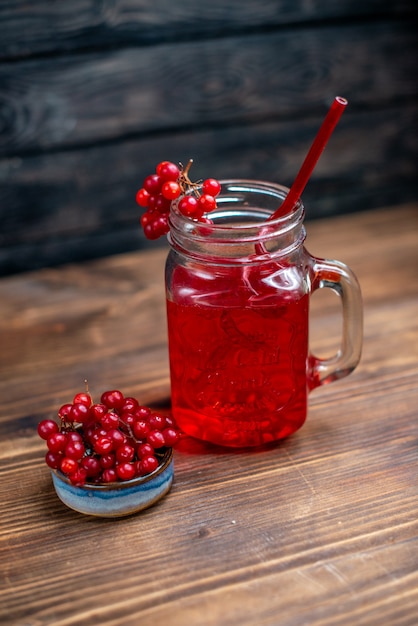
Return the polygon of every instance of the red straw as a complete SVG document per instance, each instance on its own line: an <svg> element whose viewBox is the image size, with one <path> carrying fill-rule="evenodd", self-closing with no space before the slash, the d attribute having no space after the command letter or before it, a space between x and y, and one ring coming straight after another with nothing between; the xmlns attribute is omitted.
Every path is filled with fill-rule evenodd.
<svg viewBox="0 0 418 626"><path fill-rule="evenodd" d="M278 209L269 217L269 220L279 218L293 210L303 191L311 175L313 170L323 151L348 102L343 97L336 97L327 114L316 136L296 178L285 199Z"/></svg>

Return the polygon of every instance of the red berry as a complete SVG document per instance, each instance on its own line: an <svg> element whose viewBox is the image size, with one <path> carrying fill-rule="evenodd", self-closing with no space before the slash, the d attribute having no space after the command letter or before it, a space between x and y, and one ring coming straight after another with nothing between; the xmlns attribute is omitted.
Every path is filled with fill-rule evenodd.
<svg viewBox="0 0 418 626"><path fill-rule="evenodd" d="M168 215L158 214L158 215L154 220L153 225L152 223L154 234L157 238L167 233L169 229L168 224Z"/></svg>
<svg viewBox="0 0 418 626"><path fill-rule="evenodd" d="M111 452L112 453L107 453L102 455L99 459L100 466L104 469L109 469L114 467L116 460L115 454Z"/></svg>
<svg viewBox="0 0 418 626"><path fill-rule="evenodd" d="M82 392L76 394L73 399L73 404L83 404L89 408L91 406L92 402L92 401L91 397L89 393Z"/></svg>
<svg viewBox="0 0 418 626"><path fill-rule="evenodd" d="M110 468L103 470L101 477L103 483L107 483L116 482L118 478L117 474L115 469L111 468Z"/></svg>
<svg viewBox="0 0 418 626"><path fill-rule="evenodd" d="M163 161L157 165L156 172L163 180L168 181L177 181L179 177L180 173L178 166L173 163L169 161Z"/></svg>
<svg viewBox="0 0 418 626"><path fill-rule="evenodd" d="M140 461L140 475L146 475L151 473L157 469L159 464L157 458L154 456L150 456L145 458Z"/></svg>
<svg viewBox="0 0 418 626"><path fill-rule="evenodd" d="M170 210L171 206L171 199L166 198L163 194L159 194L156 198L155 203L155 211L156 211L162 214L168 214Z"/></svg>
<svg viewBox="0 0 418 626"><path fill-rule="evenodd" d="M199 204L198 199L194 196L188 195L190 196L185 196L180 200L178 204L178 208L181 213L187 217L196 218L203 214L203 208Z"/></svg>
<svg viewBox="0 0 418 626"><path fill-rule="evenodd" d="M47 446L50 451L55 453L64 452L65 448L67 444L67 438L65 434L60 432L58 432L50 435L47 440Z"/></svg>
<svg viewBox="0 0 418 626"><path fill-rule="evenodd" d="M204 194L208 194L214 197L215 197L220 194L221 189L221 185L219 181L215 179L211 178L205 180L202 185L202 190Z"/></svg>
<svg viewBox="0 0 418 626"><path fill-rule="evenodd" d="M173 181L167 181L162 184L161 193L165 198L169 200L173 200L179 197L181 192L180 186L177 182Z"/></svg>
<svg viewBox="0 0 418 626"><path fill-rule="evenodd" d="M72 404L68 403L61 406L58 412L58 416L63 420L65 421L69 421L69 416L72 408Z"/></svg>
<svg viewBox="0 0 418 626"><path fill-rule="evenodd" d="M93 423L89 423L88 425L83 425L83 433L85 440L87 444L91 444L93 440L95 432L96 432L97 428L97 424Z"/></svg>
<svg viewBox="0 0 418 626"><path fill-rule="evenodd" d="M212 211L216 208L216 201L214 197L212 195L208 194L203 194L199 199L198 201L199 205L202 210L202 213L206 213Z"/></svg>
<svg viewBox="0 0 418 626"><path fill-rule="evenodd" d="M101 402L107 406L108 408L112 408L117 409L122 407L124 402L124 397L121 391L117 390L113 390L111 391L107 391L102 394L101 398Z"/></svg>
<svg viewBox="0 0 418 626"><path fill-rule="evenodd" d="M116 451L116 461L119 463L126 462L130 462L134 459L135 450L133 447L128 444L124 444L120 446L119 446Z"/></svg>
<svg viewBox="0 0 418 626"><path fill-rule="evenodd" d="M127 426L132 427L134 423L136 420L135 416L131 413L125 412L123 412L120 417L120 423Z"/></svg>
<svg viewBox="0 0 418 626"><path fill-rule="evenodd" d="M133 427L133 431L134 435L137 439L145 439L150 430L150 426L149 426L148 422L147 422L143 420L139 420L134 423Z"/></svg>
<svg viewBox="0 0 418 626"><path fill-rule="evenodd" d="M206 224L211 225L213 224L213 220L208 217L204 215L200 217L199 216L198 221L202 224ZM206 228L200 227L199 232L204 236L209 236L213 231L214 230L210 228Z"/></svg>
<svg viewBox="0 0 418 626"><path fill-rule="evenodd" d="M66 434L67 442L83 442L83 439L79 431L69 431L64 434Z"/></svg>
<svg viewBox="0 0 418 626"><path fill-rule="evenodd" d="M113 449L113 442L111 438L103 436L101 436L95 441L93 445L94 451L98 454L106 454L112 451Z"/></svg>
<svg viewBox="0 0 418 626"><path fill-rule="evenodd" d="M148 213L154 213L156 209L156 203L157 199L160 194L158 193L154 195L150 195L150 196L148 204Z"/></svg>
<svg viewBox="0 0 418 626"><path fill-rule="evenodd" d="M45 456L45 461L48 466L53 469L59 469L61 462L64 457L64 456L62 452L57 452L48 451Z"/></svg>
<svg viewBox="0 0 418 626"><path fill-rule="evenodd" d="M100 419L100 423L103 428L107 431L109 431L113 429L118 428L119 422L119 417L116 413L112 412L107 412L107 413L103 415Z"/></svg>
<svg viewBox="0 0 418 626"><path fill-rule="evenodd" d="M134 414L137 419L142 420L147 420L151 413L151 409L147 407L143 406L138 406Z"/></svg>
<svg viewBox="0 0 418 626"><path fill-rule="evenodd" d="M79 403L77 404L73 404L70 413L70 417L69 421L74 422L81 423L85 423L89 420L90 414L89 408L84 404Z"/></svg>
<svg viewBox="0 0 418 626"><path fill-rule="evenodd" d="M143 443L138 446L137 451L137 455L140 460L150 456L153 456L154 452L154 448L148 443Z"/></svg>
<svg viewBox="0 0 418 626"><path fill-rule="evenodd" d="M81 461L81 465L86 471L88 477L93 477L98 476L102 468L97 458L93 456L85 456Z"/></svg>
<svg viewBox="0 0 418 626"><path fill-rule="evenodd" d="M122 411L126 411L131 413L133 411L138 407L138 402L135 398L131 397L125 397L123 406L121 407Z"/></svg>
<svg viewBox="0 0 418 626"><path fill-rule="evenodd" d="M104 428L96 426L91 431L89 427L88 432L89 434L88 439L89 443L94 446L94 445L98 440L98 439L102 437L106 437L108 434L107 432Z"/></svg>
<svg viewBox="0 0 418 626"><path fill-rule="evenodd" d="M147 435L146 439L148 443L154 447L154 449L157 449L165 446L165 442L164 435L158 430L151 430Z"/></svg>
<svg viewBox="0 0 418 626"><path fill-rule="evenodd" d="M179 436L178 432L174 429L170 427L171 428L165 428L162 432L165 441L165 445L170 446L170 447L175 445L178 441L179 440Z"/></svg>
<svg viewBox="0 0 418 626"><path fill-rule="evenodd" d="M106 413L108 409L107 409L106 405L99 403L101 404L93 404L90 408L90 415L92 419L92 421L100 421L101 417Z"/></svg>
<svg viewBox="0 0 418 626"><path fill-rule="evenodd" d="M166 426L169 427L177 428L176 422L175 422L174 418L170 415L166 415Z"/></svg>
<svg viewBox="0 0 418 626"><path fill-rule="evenodd" d="M156 174L151 174L144 179L143 188L151 195L156 195L160 192L162 183L162 179Z"/></svg>
<svg viewBox="0 0 418 626"><path fill-rule="evenodd" d="M152 414L151 414L148 420L149 425L151 429L159 430L163 430L165 428L166 424L166 417L160 414L154 413Z"/></svg>
<svg viewBox="0 0 418 626"><path fill-rule="evenodd" d="M120 479L124 481L127 480L134 478L136 471L135 466L131 463L127 462L123 462L117 465L116 466L116 471L117 475Z"/></svg>
<svg viewBox="0 0 418 626"><path fill-rule="evenodd" d="M68 475L74 473L78 468L78 462L74 459L68 457L64 457L61 462L60 467L60 468L63 473Z"/></svg>
<svg viewBox="0 0 418 626"><path fill-rule="evenodd" d="M82 486L86 483L87 473L85 469L81 467L79 467L72 473L70 473L68 477L71 483L76 486Z"/></svg>
<svg viewBox="0 0 418 626"><path fill-rule="evenodd" d="M139 206L143 207L147 207L149 202L150 194L146 189L142 188L137 191L136 196L136 201Z"/></svg>
<svg viewBox="0 0 418 626"><path fill-rule="evenodd" d="M144 233L147 239L151 240L155 240L159 238L159 234L154 228L154 222L146 224L143 228L144 232Z"/></svg>
<svg viewBox="0 0 418 626"><path fill-rule="evenodd" d="M38 425L37 430L38 434L42 439L47 440L49 436L53 434L58 432L59 430L58 424L54 421L50 419L46 419L41 421Z"/></svg>
<svg viewBox="0 0 418 626"><path fill-rule="evenodd" d="M140 221L142 228L145 229L145 227L152 224L155 218L154 212L148 211L147 211L141 215Z"/></svg>
<svg viewBox="0 0 418 626"><path fill-rule="evenodd" d="M66 446L64 452L65 456L71 458L75 460L80 460L84 456L85 452L85 448L84 444L80 441L70 441Z"/></svg>
<svg viewBox="0 0 418 626"><path fill-rule="evenodd" d="M127 438L125 434L115 427L114 429L108 431L107 436L108 437L112 440L113 444L113 449L116 450L121 446L125 445L127 442Z"/></svg>

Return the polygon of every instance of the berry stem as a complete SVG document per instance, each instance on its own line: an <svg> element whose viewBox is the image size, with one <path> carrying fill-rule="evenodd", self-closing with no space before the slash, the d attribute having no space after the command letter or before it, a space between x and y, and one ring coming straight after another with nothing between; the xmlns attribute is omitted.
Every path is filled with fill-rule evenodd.
<svg viewBox="0 0 418 626"><path fill-rule="evenodd" d="M187 164L184 168L180 163L181 167L179 183L182 189L182 193L186 193L190 188L198 199L200 195L199 187L200 181L194 182L190 179L189 174L190 169L193 163L193 159L189 159Z"/></svg>
<svg viewBox="0 0 418 626"><path fill-rule="evenodd" d="M193 163L193 159L189 159L189 160L186 166L183 170L183 174L185 178L189 181L189 179L188 174Z"/></svg>

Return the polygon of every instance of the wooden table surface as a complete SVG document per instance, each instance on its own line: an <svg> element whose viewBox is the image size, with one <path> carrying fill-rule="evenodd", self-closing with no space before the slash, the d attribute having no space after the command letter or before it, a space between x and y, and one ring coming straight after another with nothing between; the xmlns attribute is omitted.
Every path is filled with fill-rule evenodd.
<svg viewBox="0 0 418 626"><path fill-rule="evenodd" d="M83 516L65 507L56 497L44 459L44 445L35 432L38 421L54 415L88 380L93 395L115 387L151 406L170 407L163 282L164 248L5 278L0 281L1 399L1 465L0 622L15 626L124 625L283 626L401 626L418 624L417 418L418 412L418 205L409 205L308 223L307 247L312 254L340 259L353 267L362 285L365 310L365 335L362 361L353 375L311 393L309 418L302 429L287 440L262 450L230 451L185 439L175 452L175 482L169 495L145 512L115 521ZM321 355L333 351L340 328L339 300L331 293L312 298L312 344Z"/></svg>

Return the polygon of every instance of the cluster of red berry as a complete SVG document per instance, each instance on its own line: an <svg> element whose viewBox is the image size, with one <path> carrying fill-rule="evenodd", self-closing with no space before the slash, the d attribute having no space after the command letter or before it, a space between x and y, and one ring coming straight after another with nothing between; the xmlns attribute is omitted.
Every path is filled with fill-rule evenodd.
<svg viewBox="0 0 418 626"><path fill-rule="evenodd" d="M221 185L215 178L205 179L202 183L192 183L188 174L193 160L190 160L185 168L168 161L163 161L157 165L155 173L146 177L136 195L136 200L139 205L146 209L140 220L145 236L149 239L156 239L168 232L168 217L172 201L178 200L178 208L181 213L189 218L201 221L209 221L204 215L216 209L216 196L221 192Z"/></svg>
<svg viewBox="0 0 418 626"><path fill-rule="evenodd" d="M158 457L164 453L164 448L171 447L176 444L179 438L179 432L173 419L140 405L135 398L123 396L122 392L115 390L102 393L100 404L94 404L89 392L76 394L72 403L64 404L59 410L60 426L52 418L41 421L38 426L38 435L45 440L48 448L45 459L48 466L65 474L74 485L81 486L87 482L100 484L127 480L152 473L159 465Z"/></svg>

